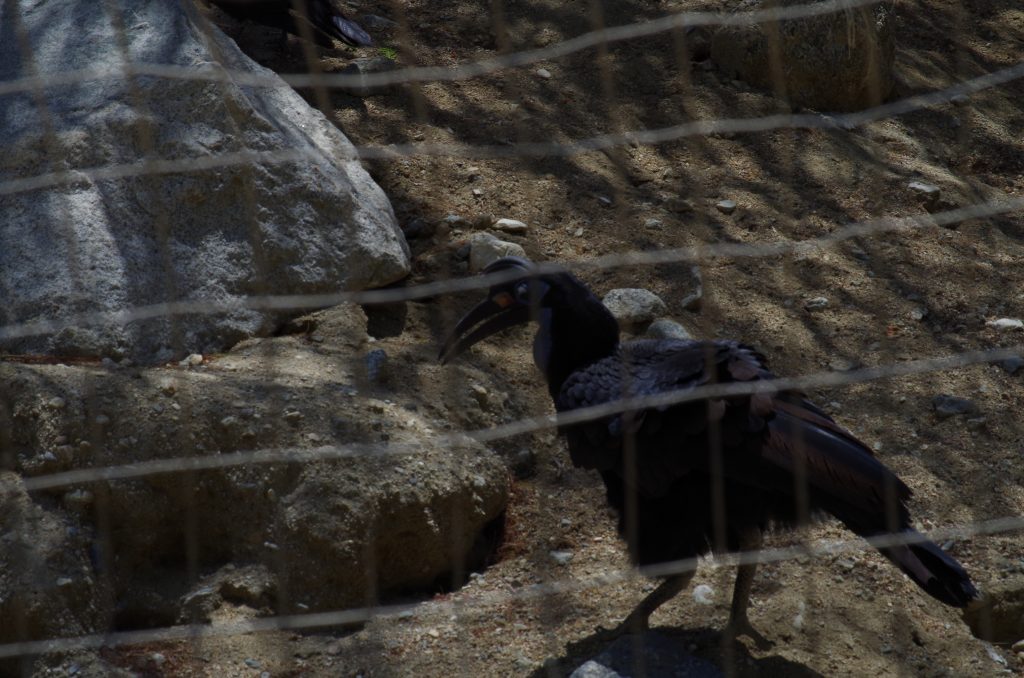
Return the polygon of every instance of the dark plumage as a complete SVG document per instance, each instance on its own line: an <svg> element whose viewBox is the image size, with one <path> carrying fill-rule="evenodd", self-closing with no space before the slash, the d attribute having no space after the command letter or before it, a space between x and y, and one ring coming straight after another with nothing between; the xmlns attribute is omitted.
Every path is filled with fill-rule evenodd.
<svg viewBox="0 0 1024 678"><path fill-rule="evenodd" d="M647 408L561 428L574 465L600 472L635 563L646 565L689 558L713 551L758 549L763 531L772 526L793 526L822 513L831 514L863 538L896 532L919 542L879 550L928 594L949 605L963 607L979 595L962 566L933 543L925 540L912 528L906 503L912 491L874 456L870 449L795 390L689 401L665 407ZM512 271L522 274L513 281L491 287L488 299L463 318L441 350L444 362L482 339L502 329L532 319L540 325L534 344L534 360L544 374L557 411L563 412L629 397L691 389L710 383L748 382L773 379L762 354L736 341L641 340L620 344L616 320L596 297L569 272L537 275L528 261L508 257L492 264L484 272ZM748 624L746 611L755 565L740 565L733 598L730 630L761 638ZM626 619L625 626L646 626L650 613L684 587L692 574L671 576Z"/></svg>
<svg viewBox="0 0 1024 678"><path fill-rule="evenodd" d="M297 22L302 15L311 24L313 36L319 44L330 45L329 37L336 38L352 46L373 46L373 40L358 24L346 17L331 4L330 0L241 0L211 0L212 4L216 5L236 18L251 21L283 30L301 36L301 31Z"/></svg>

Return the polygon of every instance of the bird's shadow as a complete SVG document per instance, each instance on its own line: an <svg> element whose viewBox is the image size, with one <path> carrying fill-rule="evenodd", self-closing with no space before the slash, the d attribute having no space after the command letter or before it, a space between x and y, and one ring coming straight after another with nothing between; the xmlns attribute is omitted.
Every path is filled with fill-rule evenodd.
<svg viewBox="0 0 1024 678"><path fill-rule="evenodd" d="M549 660L530 674L531 678L549 678L553 675L567 676L591 659L603 664L609 655L615 655L617 662L611 668L623 675L633 675L657 678L678 675L678 669L685 665L686 674L706 678L718 676L750 677L759 676L785 676L795 678L822 678L822 674L804 665L780 656L757 656L743 640L728 640L720 630L708 628L689 629L660 627L636 636L627 636L615 630L599 629L589 636L567 644L563 655ZM643 665L637 666L634 656L638 656Z"/></svg>

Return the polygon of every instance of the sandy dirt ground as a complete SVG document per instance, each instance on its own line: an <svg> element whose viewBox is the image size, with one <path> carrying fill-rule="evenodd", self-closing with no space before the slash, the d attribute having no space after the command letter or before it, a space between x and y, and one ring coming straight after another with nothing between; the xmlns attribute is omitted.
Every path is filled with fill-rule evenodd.
<svg viewBox="0 0 1024 678"><path fill-rule="evenodd" d="M1024 194L1024 83L1014 82L970 97L845 131L782 129L752 134L716 135L565 157L415 157L366 163L391 198L401 222L440 223L450 214L466 220L412 240L416 283L465 273L464 242L481 216L516 218L530 225L527 234L509 237L536 259L569 262L630 250L648 251L711 243L775 243L816 238L853 222L922 212L922 204L907 184L918 179L941 188L941 210ZM133 647L114 658L146 675L287 676L563 676L608 644L607 633L655 584L635 575L612 585L585 585L601 575L630 572L597 476L571 468L561 441L547 432L501 443L506 455L525 448L536 460L516 484L497 561L456 590L422 594L413 611L379 616L361 628L272 633L191 643ZM995 318L1024 316L1024 215L1018 213L851 240L834 247L792 255L702 261L704 302L697 313L681 309L686 265L580 270L598 294L616 287L644 287L662 296L672 317L698 337L739 337L767 353L776 372L791 376L858 366L875 366L1019 343L1022 335L985 325ZM682 594L655 613L651 624L696 654L739 676L992 676L1024 667L1007 645L990 646L975 638L958 613L926 596L873 550L765 564L753 589L751 621L774 644L763 649L744 639L726 648L717 634L726 621L734 571L703 561L693 584L711 588L709 601ZM368 98L328 92L329 115L357 145L448 143L513 149L520 142L569 142L610 132L670 126L689 119L753 117L782 111L773 97L680 56L678 36L659 34L465 81L405 86ZM985 365L813 391L810 396L863 439L915 490L912 512L920 529L968 525L1024 512L1022 373ZM606 26L642 21L673 11L719 9L725 4L695 0L436 2L417 0L378 4L349 2L355 17L367 12L391 16L403 26L380 42L397 47L399 64L453 65L555 43L593 29L597 7ZM1024 43L1024 11L1015 0L909 0L899 3L896 62L897 98L922 93L1018 63ZM448 413L454 426L485 427L552 407L530 357L526 330L475 348L466 365L493 374L515 406ZM442 308L463 307L470 297L412 304L402 334L378 339L393 360L436 372L433 389L466 388L426 360L434 355ZM1017 532L952 539L945 545L987 590L1024 578L1024 543ZM302 49L293 38L278 52L274 34L247 27L238 41L260 61L285 73L303 68ZM768 548L853 537L835 522L768 537ZM944 392L974 401L975 414L939 419L931 398ZM342 47L319 51L319 68L337 72L356 55ZM533 584L555 582L565 590L545 596L526 595ZM714 208L724 198L738 203L728 216ZM571 552L569 563L557 563L551 551ZM820 310L805 308L817 296L829 300Z"/></svg>

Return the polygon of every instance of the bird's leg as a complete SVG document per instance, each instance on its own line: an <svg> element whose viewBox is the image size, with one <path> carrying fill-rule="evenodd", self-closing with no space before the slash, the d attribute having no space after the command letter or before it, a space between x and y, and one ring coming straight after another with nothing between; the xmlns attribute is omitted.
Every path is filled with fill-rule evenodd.
<svg viewBox="0 0 1024 678"><path fill-rule="evenodd" d="M656 609L679 593L688 585L694 574L692 570L688 572L672 575L667 578L652 592L645 597L622 623L615 630L616 634L640 633L649 629L649 617Z"/></svg>
<svg viewBox="0 0 1024 678"><path fill-rule="evenodd" d="M723 635L729 640L733 640L740 635L745 635L751 638L757 646L764 649L772 646L771 642L756 630L749 621L747 613L749 599L757 567L757 562L746 562L738 565L730 613L730 619ZM759 550L762 544L762 533L758 527L750 527L741 531L739 535L740 550L745 553L749 553Z"/></svg>

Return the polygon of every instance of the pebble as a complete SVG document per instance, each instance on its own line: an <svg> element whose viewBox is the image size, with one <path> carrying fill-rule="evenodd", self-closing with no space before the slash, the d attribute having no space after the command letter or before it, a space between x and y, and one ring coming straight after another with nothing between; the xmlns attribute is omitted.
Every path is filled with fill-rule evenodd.
<svg viewBox="0 0 1024 678"><path fill-rule="evenodd" d="M700 584L693 588L692 594L694 601L700 604L706 605L710 605L714 604L714 591L712 587L706 584Z"/></svg>
<svg viewBox="0 0 1024 678"><path fill-rule="evenodd" d="M736 209L737 205L735 201L726 199L718 202L715 206L718 211L724 214L728 215L733 213Z"/></svg>
<svg viewBox="0 0 1024 678"><path fill-rule="evenodd" d="M661 229L663 226L663 222L657 219L653 218L645 219L644 227L648 229Z"/></svg>
<svg viewBox="0 0 1024 678"><path fill-rule="evenodd" d="M525 250L518 244L501 240L487 232L479 232L469 237L469 265L472 272L478 272L494 261L503 257L512 256L526 258Z"/></svg>
<svg viewBox="0 0 1024 678"><path fill-rule="evenodd" d="M909 189L925 199L929 204L933 204L937 203L941 194L940 188L932 184L919 181L911 181L908 185Z"/></svg>
<svg viewBox="0 0 1024 678"><path fill-rule="evenodd" d="M383 56L373 56L375 57L359 58L354 60L338 72L344 75L360 77L355 83L341 88L345 91L356 96L365 97L384 92L390 87L384 86L370 87L363 85L363 80L367 75L391 71L397 67L395 61Z"/></svg>
<svg viewBox="0 0 1024 678"><path fill-rule="evenodd" d="M503 218L498 220L494 223L493 227L497 230L512 234L524 234L527 232L528 228L527 224L521 221Z"/></svg>
<svg viewBox="0 0 1024 678"><path fill-rule="evenodd" d="M693 212L695 208L692 201L684 198L675 197L669 199L666 204L667 209L676 213L686 213Z"/></svg>
<svg viewBox="0 0 1024 678"><path fill-rule="evenodd" d="M252 658L248 658L243 661L249 668L257 669L261 668L260 662Z"/></svg>
<svg viewBox="0 0 1024 678"><path fill-rule="evenodd" d="M155 652L150 655L150 659L151 663L157 667L162 666L166 661L166 656L159 652Z"/></svg>
<svg viewBox="0 0 1024 678"><path fill-rule="evenodd" d="M829 368L838 372L844 372L852 370L856 368L857 364L850 360L843 358L834 358L828 364Z"/></svg>
<svg viewBox="0 0 1024 678"><path fill-rule="evenodd" d="M1024 652L1024 638L1014 643L1011 648L1013 652Z"/></svg>
<svg viewBox="0 0 1024 678"><path fill-rule="evenodd" d="M476 197L480 197L483 196L484 192L482 189L478 188L474 188L473 190L472 188L472 195Z"/></svg>
<svg viewBox="0 0 1024 678"><path fill-rule="evenodd" d="M920 321L924 319L928 314L928 310L922 307L918 307L911 310L910 315L911 318L916 321Z"/></svg>
<svg viewBox="0 0 1024 678"><path fill-rule="evenodd" d="M189 355L178 363L183 367L195 367L201 365L203 361L203 355L195 353Z"/></svg>
<svg viewBox="0 0 1024 678"><path fill-rule="evenodd" d="M549 552L549 554L554 561L559 565L564 566L568 564L573 558L573 552L562 550L554 550Z"/></svg>
<svg viewBox="0 0 1024 678"><path fill-rule="evenodd" d="M953 396L946 394L942 394L935 396L932 400L932 405L937 415L941 418L945 418L957 415L968 414L977 412L977 405L972 401L965 398Z"/></svg>
<svg viewBox="0 0 1024 678"><path fill-rule="evenodd" d="M699 266L693 264L690 269L691 284L693 287L691 292L683 297L680 303L683 308L688 311L697 312L702 308L703 300L703 292L702 275Z"/></svg>
<svg viewBox="0 0 1024 678"><path fill-rule="evenodd" d="M672 320L665 318L661 318L652 322L646 331L645 336L652 339L665 339L688 340L693 338L682 325Z"/></svg>
<svg viewBox="0 0 1024 678"><path fill-rule="evenodd" d="M602 301L623 328L628 329L651 322L660 315L664 314L667 309L666 305L658 296L646 289L634 288L620 288L609 291Z"/></svg>
<svg viewBox="0 0 1024 678"><path fill-rule="evenodd" d="M544 68L538 68L535 73L539 77L545 79L549 79L553 76L550 71Z"/></svg>
<svg viewBox="0 0 1024 678"><path fill-rule="evenodd" d="M819 310L828 307L829 301L826 297L821 296L807 299L804 304L804 308L809 311Z"/></svg>
<svg viewBox="0 0 1024 678"><path fill-rule="evenodd" d="M1002 330L1024 330L1024 320L1013 318L1001 318L986 322L986 325L995 329Z"/></svg>
<svg viewBox="0 0 1024 678"><path fill-rule="evenodd" d="M957 106L961 106L966 105L969 101L969 97L965 94L960 94L953 96L950 100L951 103Z"/></svg>
<svg viewBox="0 0 1024 678"><path fill-rule="evenodd" d="M1017 356L998 361L999 366L1007 373L1013 375L1023 367L1024 367L1024 358Z"/></svg>
<svg viewBox="0 0 1024 678"><path fill-rule="evenodd" d="M61 410L65 408L67 403L63 398L59 397L54 397L47 402L47 406L52 409Z"/></svg>

